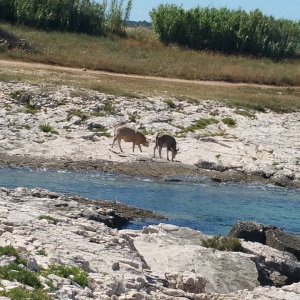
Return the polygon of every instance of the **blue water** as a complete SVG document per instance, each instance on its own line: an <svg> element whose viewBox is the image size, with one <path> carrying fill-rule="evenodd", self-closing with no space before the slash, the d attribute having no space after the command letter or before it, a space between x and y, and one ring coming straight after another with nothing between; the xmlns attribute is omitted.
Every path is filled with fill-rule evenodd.
<svg viewBox="0 0 300 300"><path fill-rule="evenodd" d="M143 178L135 178L127 176L109 174L85 172L60 172L37 170L0 168L0 186L9 188L13 188L21 186L30 188L41 187L52 191L80 195L92 199L115 200L138 207L158 212L169 218L169 223L193 228L208 234L226 234L238 220L249 220L277 226L287 231L300 234L300 190L294 190L270 186L237 184L219 184L207 182L203 183L171 182L164 182L156 180ZM133 228L140 228L148 222L137 222L129 226Z"/></svg>

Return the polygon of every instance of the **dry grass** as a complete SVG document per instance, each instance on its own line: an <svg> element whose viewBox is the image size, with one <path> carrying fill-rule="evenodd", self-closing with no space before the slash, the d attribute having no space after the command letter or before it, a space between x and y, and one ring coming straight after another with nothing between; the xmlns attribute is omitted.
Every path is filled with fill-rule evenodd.
<svg viewBox="0 0 300 300"><path fill-rule="evenodd" d="M197 103L203 100L213 100L222 102L239 108L254 109L259 111L263 111L267 108L279 112L300 111L300 87L264 87L244 85L221 84L200 84L195 82L183 81L176 82L167 80L146 78L140 77L136 78L105 74L95 71L84 71L80 69L57 68L52 66L21 63L16 62L10 63L0 62L0 81L21 80L26 80L35 83L48 83L58 85L65 84L79 88L87 88L114 95L118 95L125 96L129 98L160 97L163 99L183 100Z"/></svg>
<svg viewBox="0 0 300 300"><path fill-rule="evenodd" d="M167 47L162 45L156 40L152 31L145 29L132 29L128 31L128 39L95 37L81 34L63 33L37 31L26 27L17 27L2 23L1 28L29 42L38 53L22 51L15 49L0 52L0 58L8 58L83 68L131 74L147 75L189 79L214 80L223 80L233 82L245 82L293 86L300 85L300 60L288 61L277 63L267 59L253 59L239 56L239 57L187 50L176 47Z"/></svg>

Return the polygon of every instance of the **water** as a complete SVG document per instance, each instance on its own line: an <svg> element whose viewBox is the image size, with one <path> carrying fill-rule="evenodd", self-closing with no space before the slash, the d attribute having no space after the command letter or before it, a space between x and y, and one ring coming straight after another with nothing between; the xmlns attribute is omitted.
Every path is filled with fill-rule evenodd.
<svg viewBox="0 0 300 300"><path fill-rule="evenodd" d="M92 199L116 200L134 206L158 212L168 217L170 223L182 226L187 226L202 231L207 234L226 234L238 220L249 220L277 226L287 231L300 234L300 190L293 190L271 186L236 184L195 183L179 182L164 182L143 178L136 178L120 175L85 172L60 172L37 170L1 168L0 173L0 186L9 188L13 188L21 186L30 188L41 187L52 191L80 195ZM147 222L135 222L129 228L140 228Z"/></svg>

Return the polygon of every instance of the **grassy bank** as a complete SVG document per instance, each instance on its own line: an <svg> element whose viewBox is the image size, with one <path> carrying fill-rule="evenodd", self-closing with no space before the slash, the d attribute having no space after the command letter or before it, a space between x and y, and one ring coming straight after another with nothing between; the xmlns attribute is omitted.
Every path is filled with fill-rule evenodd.
<svg viewBox="0 0 300 300"><path fill-rule="evenodd" d="M228 56L212 53L192 51L172 46L164 46L157 41L152 31L139 29L133 29L129 31L127 39L97 37L80 34L49 32L39 31L25 27L18 27L5 24L0 24L2 29L9 32L18 38L23 39L30 43L33 51L27 51L17 48L7 49L0 51L0 58L46 63L66 66L131 74L147 75L200 80L220 80L232 82L243 82L292 86L300 86L300 60L286 61L276 63L267 59L255 59L239 56Z"/></svg>
<svg viewBox="0 0 300 300"><path fill-rule="evenodd" d="M246 85L234 85L221 83L207 84L201 84L197 82L189 81L177 81L139 77L126 77L116 74L104 74L100 72L87 70L66 68L46 65L29 64L20 62L6 62L0 60L0 81L25 80L34 83L46 83L58 85L64 84L72 86L76 88L86 88L114 95L124 96L134 99L142 99L146 97L159 97L171 102L175 99L180 100L185 100L197 103L203 100L211 100L220 101L225 104L248 110L252 109L262 111L269 109L278 112L300 111L300 87L269 87Z"/></svg>

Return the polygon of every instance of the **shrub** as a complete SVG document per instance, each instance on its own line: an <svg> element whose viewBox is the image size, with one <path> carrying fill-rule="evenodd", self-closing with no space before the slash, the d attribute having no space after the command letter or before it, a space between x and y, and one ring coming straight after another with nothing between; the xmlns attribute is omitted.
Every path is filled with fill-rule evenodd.
<svg viewBox="0 0 300 300"><path fill-rule="evenodd" d="M202 246L206 247L207 248L211 248L216 249L220 251L227 251L240 252L244 252L244 249L241 244L239 239L231 237L226 237L214 236L214 237L202 240Z"/></svg>

